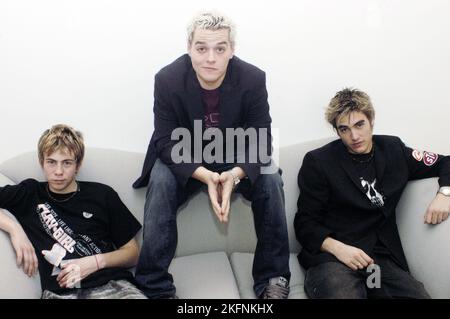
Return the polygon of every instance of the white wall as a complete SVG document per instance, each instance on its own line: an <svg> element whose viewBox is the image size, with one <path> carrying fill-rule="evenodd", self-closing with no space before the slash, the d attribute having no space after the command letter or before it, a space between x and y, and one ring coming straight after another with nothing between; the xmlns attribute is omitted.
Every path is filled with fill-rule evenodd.
<svg viewBox="0 0 450 319"><path fill-rule="evenodd" d="M204 8L217 8L234 19L238 27L237 55L267 71L268 88L274 127L280 129L280 145L286 145L334 134L323 119L324 108L336 91L346 86L353 86L366 91L372 97L377 113L375 133L400 135L411 146L450 154L447 124L450 118L450 0L301 0L291 1L197 0L183 1L105 0L0 0L0 162L25 151L33 149L41 132L53 124L65 122L84 132L87 145L145 152L153 127L153 77L158 70L186 51L185 26L193 14Z"/></svg>

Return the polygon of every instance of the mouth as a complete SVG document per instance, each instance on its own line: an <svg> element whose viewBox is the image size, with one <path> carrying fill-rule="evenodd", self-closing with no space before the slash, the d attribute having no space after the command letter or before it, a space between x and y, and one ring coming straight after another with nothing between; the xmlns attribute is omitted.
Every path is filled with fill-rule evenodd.
<svg viewBox="0 0 450 319"><path fill-rule="evenodd" d="M362 146L363 144L363 142L359 142L357 143L353 143L352 146L354 148L358 148Z"/></svg>

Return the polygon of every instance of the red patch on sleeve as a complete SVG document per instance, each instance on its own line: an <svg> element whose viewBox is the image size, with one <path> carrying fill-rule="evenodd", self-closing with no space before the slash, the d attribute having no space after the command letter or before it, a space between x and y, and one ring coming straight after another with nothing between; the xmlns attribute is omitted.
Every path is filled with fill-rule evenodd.
<svg viewBox="0 0 450 319"><path fill-rule="evenodd" d="M423 160L424 164L428 166L431 166L436 163L437 159L438 159L438 155L434 153L425 151L424 153Z"/></svg>

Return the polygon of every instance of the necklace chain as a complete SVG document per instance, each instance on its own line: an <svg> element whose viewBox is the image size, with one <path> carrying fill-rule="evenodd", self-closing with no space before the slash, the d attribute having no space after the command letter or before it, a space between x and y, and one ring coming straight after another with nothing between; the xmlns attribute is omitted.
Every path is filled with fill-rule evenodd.
<svg viewBox="0 0 450 319"><path fill-rule="evenodd" d="M80 190L79 182L75 181L77 185L77 187L76 191L74 191L72 195L67 198L60 200L57 199L52 196L50 191L49 188L49 184L47 183L46 189L47 193L50 198L51 199L56 202L60 203L68 201L74 197Z"/></svg>
<svg viewBox="0 0 450 319"><path fill-rule="evenodd" d="M374 149L376 148L372 147L372 149L370 155L367 159L363 160L361 160L352 156L351 155L352 160L353 160L361 164L368 163L371 161L374 155Z"/></svg>

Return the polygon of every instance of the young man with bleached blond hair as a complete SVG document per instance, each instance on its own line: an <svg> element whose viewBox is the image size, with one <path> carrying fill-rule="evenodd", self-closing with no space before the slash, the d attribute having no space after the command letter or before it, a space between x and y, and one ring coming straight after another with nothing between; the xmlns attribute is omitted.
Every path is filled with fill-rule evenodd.
<svg viewBox="0 0 450 319"><path fill-rule="evenodd" d="M283 185L280 172L262 174L265 163L259 159L251 161L248 154L260 154L260 144L265 146L264 154L271 154L271 124L264 72L234 56L235 42L235 26L228 18L219 13L207 12L195 16L188 28L187 53L158 72L155 77L154 100L154 131L148 149L141 175L133 187L148 187L145 208L143 245L136 271L136 278L141 288L149 298L174 298L176 291L172 276L167 270L174 256L177 244L176 214L178 207L202 186L206 186L213 209L220 222L228 222L230 210L230 197L233 191L239 192L252 203L256 232L258 239L253 266L254 291L258 298L287 298L289 291L289 248L284 203ZM227 129L265 130L268 134L264 137L258 136L260 143L246 142L244 150L237 150L224 159L210 161L204 158L197 158L193 147L187 146L183 158L188 160L180 161L178 154L173 154L179 142L172 139L173 132L181 129L197 138L196 133L214 132L223 136L219 146L225 146L231 142L224 133ZM205 140L199 153L207 149ZM244 160L237 160L243 154Z"/></svg>

